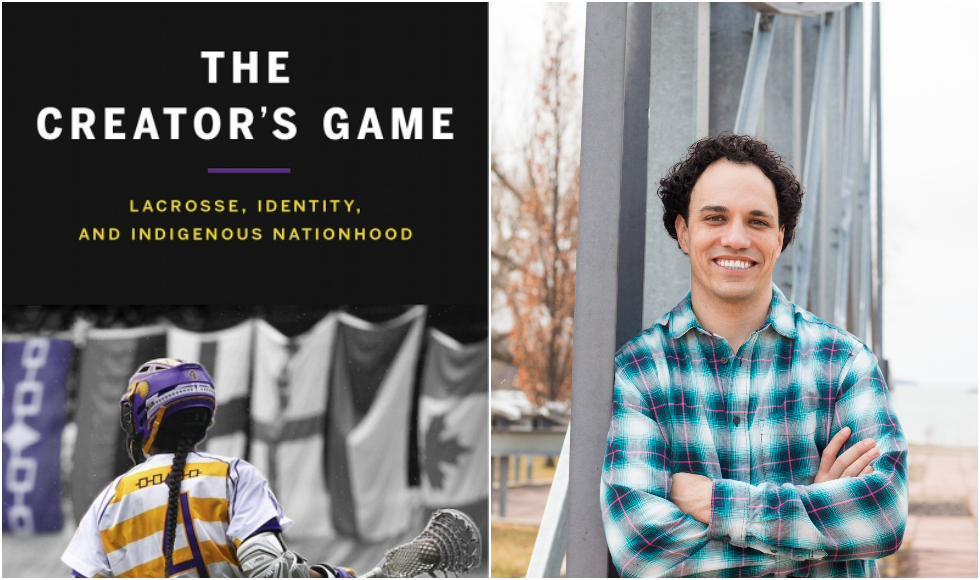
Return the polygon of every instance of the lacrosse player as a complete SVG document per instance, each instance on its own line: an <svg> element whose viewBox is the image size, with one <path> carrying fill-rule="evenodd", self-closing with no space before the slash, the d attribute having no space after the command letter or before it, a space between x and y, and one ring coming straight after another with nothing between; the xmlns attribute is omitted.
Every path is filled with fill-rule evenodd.
<svg viewBox="0 0 980 580"><path fill-rule="evenodd" d="M132 577L353 577L353 571L324 564L311 564L287 548L281 535L293 522L285 515L262 474L246 461L197 451L196 444L203 440L213 422L216 390L204 366L182 359L153 359L138 368L120 402L121 424L127 438L127 449L136 466L109 484L92 503L62 558L77 577L127 576ZM453 510L439 510L419 538L390 551L380 565L367 575L376 577L415 574L434 570L465 571L479 562L480 535L468 517Z"/></svg>

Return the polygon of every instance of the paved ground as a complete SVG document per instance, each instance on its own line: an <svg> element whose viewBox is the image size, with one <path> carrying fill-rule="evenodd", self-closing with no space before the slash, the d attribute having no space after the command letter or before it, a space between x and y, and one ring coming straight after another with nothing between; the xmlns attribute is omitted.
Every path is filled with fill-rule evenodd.
<svg viewBox="0 0 980 580"><path fill-rule="evenodd" d="M909 457L910 512L902 547L897 554L879 562L883 577L969 577L978 578L978 449L960 449L918 446L911 446ZM493 490L492 519L498 521L539 525L550 488L546 484L509 488L506 509L506 517L499 516L498 490Z"/></svg>
<svg viewBox="0 0 980 580"><path fill-rule="evenodd" d="M976 449L965 450L912 446L909 453L910 492L910 512L902 549L892 559L907 560L905 571L897 570L898 575L912 577L978 577L978 458Z"/></svg>
<svg viewBox="0 0 980 580"><path fill-rule="evenodd" d="M515 488L512 483L507 492L506 516L499 516L499 490L494 488L492 496L491 515L492 521L498 521L539 526L550 490L550 483L543 482L532 485L522 484Z"/></svg>

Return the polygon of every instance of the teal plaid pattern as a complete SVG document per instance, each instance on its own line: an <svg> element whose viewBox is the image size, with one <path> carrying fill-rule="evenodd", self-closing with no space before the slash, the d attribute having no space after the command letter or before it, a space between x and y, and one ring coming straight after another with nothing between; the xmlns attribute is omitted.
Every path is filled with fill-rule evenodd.
<svg viewBox="0 0 980 580"><path fill-rule="evenodd" d="M792 304L775 287L767 321L734 354L726 340L699 327L689 297L617 352L612 416L599 496L607 541L616 567L624 577L647 576L759 577L773 574L806 577L878 577L875 560L897 551L902 541L907 514L907 446L874 354L856 338ZM873 474L814 484L822 453L831 438L846 425L853 431L846 447L871 437L882 454L872 462ZM672 472L696 473L714 480L710 525L705 525L680 511L669 499Z"/></svg>

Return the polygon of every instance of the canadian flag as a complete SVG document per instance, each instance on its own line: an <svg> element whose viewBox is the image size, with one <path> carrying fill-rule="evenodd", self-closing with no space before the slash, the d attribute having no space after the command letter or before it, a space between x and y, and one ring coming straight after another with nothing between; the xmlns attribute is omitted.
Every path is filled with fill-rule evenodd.
<svg viewBox="0 0 980 580"><path fill-rule="evenodd" d="M461 506L488 497L487 483L489 476L489 449L488 345L486 341L463 345L437 329L431 329L422 378L422 392L419 407L419 441L423 502L428 506Z"/></svg>

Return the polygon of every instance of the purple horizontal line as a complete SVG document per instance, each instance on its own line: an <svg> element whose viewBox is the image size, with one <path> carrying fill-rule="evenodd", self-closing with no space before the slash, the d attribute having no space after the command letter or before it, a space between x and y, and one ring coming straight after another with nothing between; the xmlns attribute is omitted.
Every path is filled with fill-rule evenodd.
<svg viewBox="0 0 980 580"><path fill-rule="evenodd" d="M291 168L208 168L208 174L268 174L272 173L277 174L287 174L291 173Z"/></svg>

